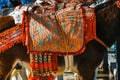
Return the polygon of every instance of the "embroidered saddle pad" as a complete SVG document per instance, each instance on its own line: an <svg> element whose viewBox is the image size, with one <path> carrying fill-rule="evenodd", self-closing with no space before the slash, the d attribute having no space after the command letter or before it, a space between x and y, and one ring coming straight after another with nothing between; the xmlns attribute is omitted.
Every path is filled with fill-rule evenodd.
<svg viewBox="0 0 120 80"><path fill-rule="evenodd" d="M83 52L84 48L85 48L84 43L85 45L85 35L84 30L86 25L85 23L86 17L85 19L86 14L89 18L90 17L92 13L93 15L92 10L91 12L89 8L86 12L83 8L77 9L76 7L74 10L74 6L72 7L66 8L58 11L56 12L52 11L52 14L51 12L47 13L38 13L40 14L34 13L29 13L29 27L30 35L29 39L30 47L30 51L42 52L53 53L66 53L71 54L76 53Z"/></svg>

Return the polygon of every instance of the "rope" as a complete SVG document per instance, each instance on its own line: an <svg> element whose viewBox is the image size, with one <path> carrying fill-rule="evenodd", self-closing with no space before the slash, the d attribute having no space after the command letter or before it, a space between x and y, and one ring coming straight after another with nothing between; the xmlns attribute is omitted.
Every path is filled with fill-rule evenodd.
<svg viewBox="0 0 120 80"><path fill-rule="evenodd" d="M96 37L95 39L94 37L95 40L104 46L107 50L108 52L110 49L103 41Z"/></svg>

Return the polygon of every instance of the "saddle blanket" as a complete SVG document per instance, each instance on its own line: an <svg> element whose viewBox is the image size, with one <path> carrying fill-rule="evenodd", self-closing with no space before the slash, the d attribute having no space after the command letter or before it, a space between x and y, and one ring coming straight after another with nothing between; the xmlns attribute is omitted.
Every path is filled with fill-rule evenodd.
<svg viewBox="0 0 120 80"><path fill-rule="evenodd" d="M56 53L67 54L65 53L73 54L78 53L78 54L82 53L85 49L85 44L94 38L96 33L95 30L96 29L95 20L94 9L92 8L79 8L79 5L75 5L77 6L73 6L59 10L56 12L52 11L48 13L38 13L40 14L34 13L29 13L28 18L29 16L29 43L30 51L42 52L52 53ZM93 35L90 35L91 34Z"/></svg>

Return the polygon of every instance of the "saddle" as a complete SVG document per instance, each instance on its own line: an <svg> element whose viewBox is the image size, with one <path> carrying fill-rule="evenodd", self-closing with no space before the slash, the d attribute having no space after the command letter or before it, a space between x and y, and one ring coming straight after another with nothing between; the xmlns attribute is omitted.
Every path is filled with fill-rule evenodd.
<svg viewBox="0 0 120 80"><path fill-rule="evenodd" d="M36 13L31 12L27 15L28 17L29 23L28 21L29 27L29 31L27 31L29 35L28 37L27 35L27 45L30 52L34 52L47 53L51 53L63 55L70 54L78 54L82 53L85 49L85 44L91 40L95 37L96 37L95 26L95 20L94 9L88 8L78 8L74 6L66 8L65 9L59 10L57 12L53 9L52 8L47 10L47 9L39 7L41 8L37 9L42 12ZM94 34L95 35L90 35L90 34Z"/></svg>
<svg viewBox="0 0 120 80"><path fill-rule="evenodd" d="M30 63L31 71L32 71L29 77L29 80L46 80L46 79L50 80L54 80L53 73L54 72L57 70L57 56L60 55L73 55L82 54L85 49L85 45L90 41L96 38L96 27L94 9L92 8L80 7L80 4L75 4L72 6L70 6L62 9L58 8L54 5L46 5L39 7L35 10L24 12L23 23L24 24L22 24L25 30L24 34L25 38L25 44L27 47L28 52L30 56ZM56 11L56 9L59 9L59 10Z"/></svg>

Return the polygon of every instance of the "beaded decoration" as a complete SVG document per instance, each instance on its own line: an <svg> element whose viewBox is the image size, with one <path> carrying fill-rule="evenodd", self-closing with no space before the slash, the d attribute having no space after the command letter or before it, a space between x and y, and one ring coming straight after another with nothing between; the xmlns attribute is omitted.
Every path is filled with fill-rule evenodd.
<svg viewBox="0 0 120 80"><path fill-rule="evenodd" d="M35 52L34 53L30 53L30 60L31 74L29 76L29 80L54 80L53 74L52 76L53 70L55 68L51 68L54 66L52 65L56 66L53 64L56 64L55 61L52 61L56 59L52 59L53 54L52 56L52 54L48 54L44 53L45 54Z"/></svg>
<svg viewBox="0 0 120 80"><path fill-rule="evenodd" d="M30 58L30 62L31 72L28 78L30 80L54 80L54 78L52 74L54 72L57 70L57 55L55 55L48 53L50 54L46 53L32 52L30 52L29 36L29 24L28 26L29 22L28 16L24 16L29 14L27 13L29 12L24 12L23 15L24 15L23 19L24 17L23 22L23 26L25 30L23 30L27 33L23 35L25 35L26 36L24 41L23 44L24 42L26 46L27 44L27 48Z"/></svg>

